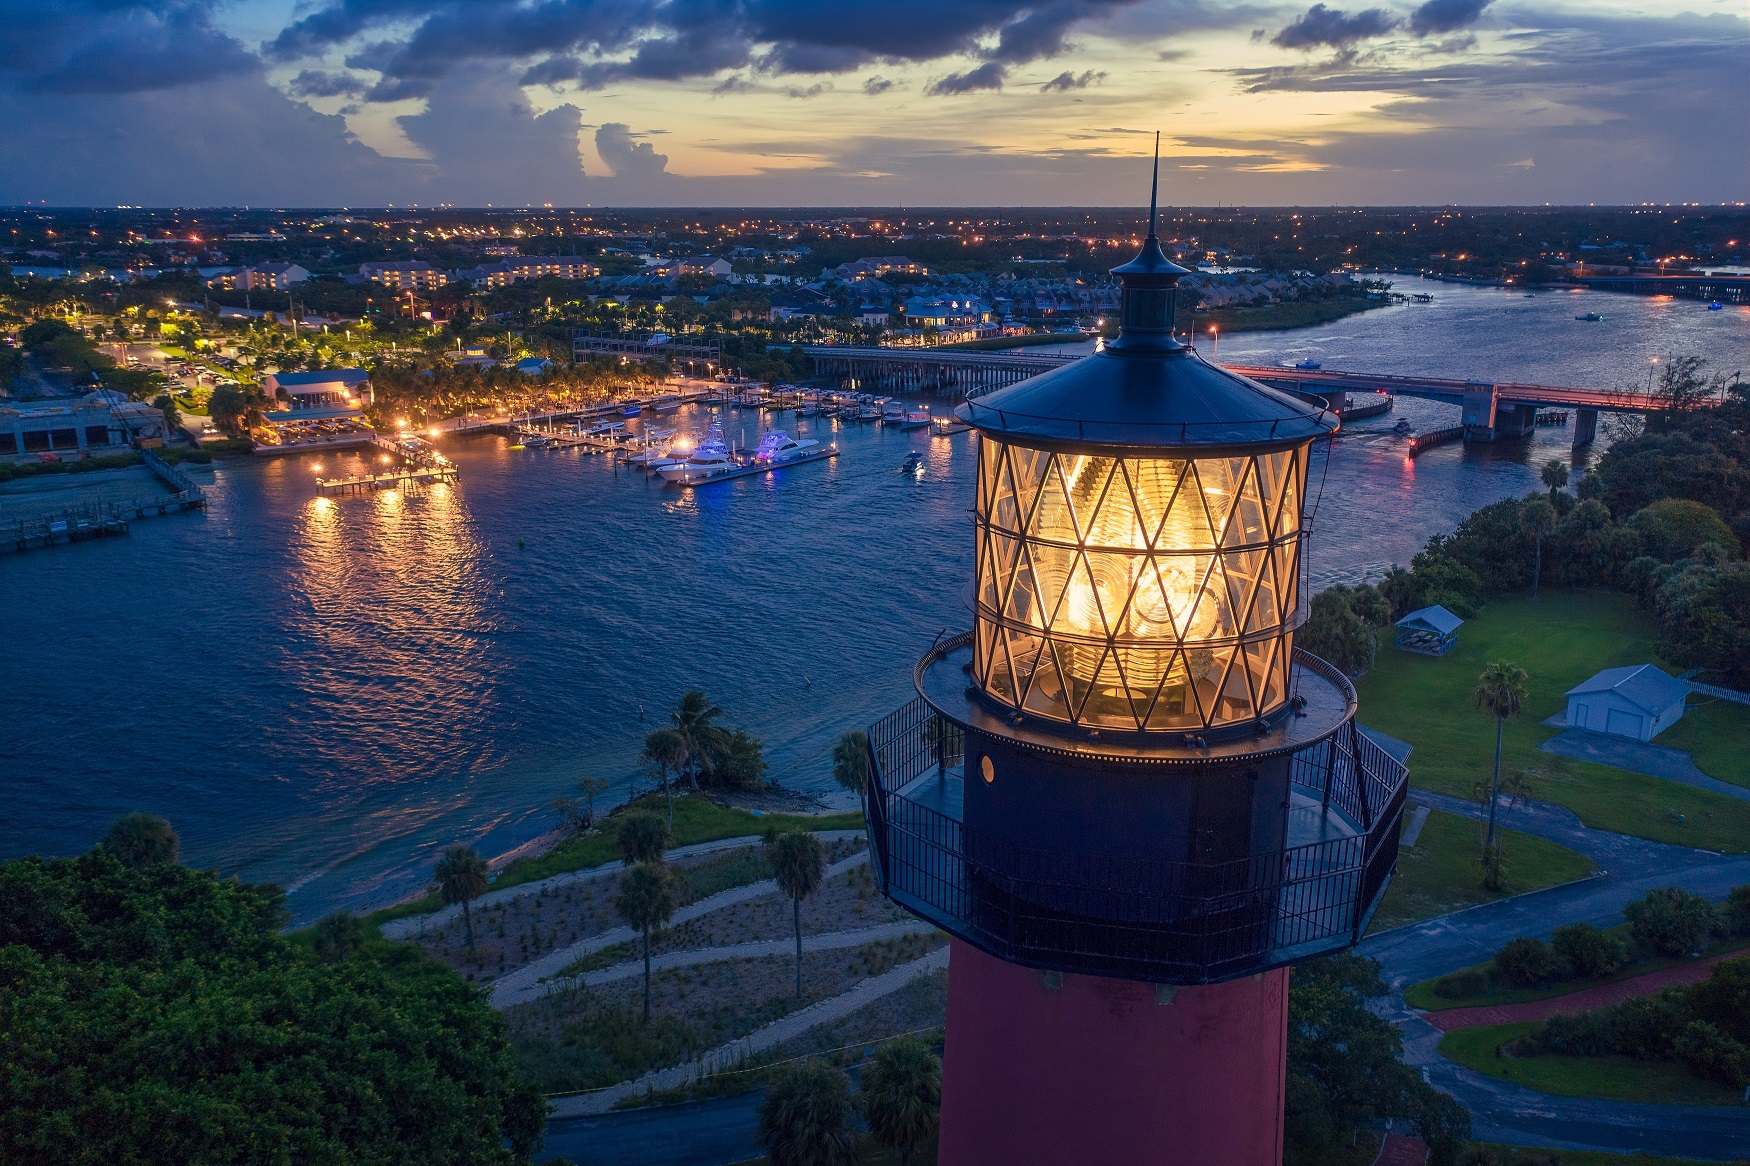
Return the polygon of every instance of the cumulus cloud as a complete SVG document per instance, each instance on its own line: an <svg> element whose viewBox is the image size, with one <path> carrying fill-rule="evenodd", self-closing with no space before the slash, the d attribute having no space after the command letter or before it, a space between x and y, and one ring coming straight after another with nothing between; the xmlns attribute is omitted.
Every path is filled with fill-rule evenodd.
<svg viewBox="0 0 1750 1166"><path fill-rule="evenodd" d="M864 81L862 88L864 93L871 96L875 96L884 93L893 88L894 84L892 80L877 76L871 76Z"/></svg>
<svg viewBox="0 0 1750 1166"><path fill-rule="evenodd" d="M305 98L323 98L341 96L356 97L362 95L368 87L358 79L348 74L306 70L297 74L288 85L289 91L295 96Z"/></svg>
<svg viewBox="0 0 1750 1166"><path fill-rule="evenodd" d="M1103 71L1088 70L1078 74L1069 71L1065 71L1042 84L1040 88L1042 93L1058 92L1085 89L1104 80L1107 74Z"/></svg>
<svg viewBox="0 0 1750 1166"><path fill-rule="evenodd" d="M605 123L598 128L594 139L597 154L617 179L649 179L665 175L669 157L658 153L651 143L636 140L629 126L623 123Z"/></svg>
<svg viewBox="0 0 1750 1166"><path fill-rule="evenodd" d="M931 96L946 96L959 95L984 90L1000 90L1007 76L1008 66L1001 61L989 61L969 71L949 74L925 86L924 93Z"/></svg>
<svg viewBox="0 0 1750 1166"><path fill-rule="evenodd" d="M1476 22L1492 0L1426 0L1410 17L1407 26L1410 32L1419 37L1448 33L1469 27Z"/></svg>
<svg viewBox="0 0 1750 1166"><path fill-rule="evenodd" d="M1328 8L1324 3L1315 3L1312 7L1276 33L1269 43L1281 48L1306 49L1327 46L1341 50L1349 48L1363 40L1384 35L1398 26L1398 18L1384 9L1376 8L1359 11L1352 15L1341 10Z"/></svg>
<svg viewBox="0 0 1750 1166"><path fill-rule="evenodd" d="M233 38L213 25L211 5L198 2L140 3L129 0L51 0L45 4L6 4L4 48L0 48L0 75L9 74L25 91L48 94L106 93L123 94L165 89L259 71L260 61Z"/></svg>

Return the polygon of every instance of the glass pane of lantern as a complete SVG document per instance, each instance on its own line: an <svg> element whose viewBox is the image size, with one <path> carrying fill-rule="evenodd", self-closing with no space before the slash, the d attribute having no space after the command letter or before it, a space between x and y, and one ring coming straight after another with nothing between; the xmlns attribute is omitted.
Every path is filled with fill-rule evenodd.
<svg viewBox="0 0 1750 1166"><path fill-rule="evenodd" d="M1224 544L1228 546L1255 545L1269 541L1270 535L1265 516L1265 505L1259 490L1259 480L1250 458L1244 461L1244 474L1230 522L1225 533Z"/></svg>
<svg viewBox="0 0 1750 1166"><path fill-rule="evenodd" d="M1020 505L1009 464L1010 456L1003 447L987 443L987 448L993 452L986 461L990 468L989 477L990 507L986 512L990 524L1002 530L1020 532Z"/></svg>
<svg viewBox="0 0 1750 1166"><path fill-rule="evenodd" d="M1138 727L1130 692L1116 654L1109 651L1099 663L1078 718L1080 723L1097 727L1135 731Z"/></svg>
<svg viewBox="0 0 1750 1166"><path fill-rule="evenodd" d="M1125 459L1123 469L1129 483L1146 545L1154 544L1185 477L1187 462L1157 459Z"/></svg>
<svg viewBox="0 0 1750 1166"><path fill-rule="evenodd" d="M1079 541L1079 535L1064 487L1057 458L1050 456L1046 462L1044 475L1037 488L1032 510L1026 528L1029 537L1073 545Z"/></svg>

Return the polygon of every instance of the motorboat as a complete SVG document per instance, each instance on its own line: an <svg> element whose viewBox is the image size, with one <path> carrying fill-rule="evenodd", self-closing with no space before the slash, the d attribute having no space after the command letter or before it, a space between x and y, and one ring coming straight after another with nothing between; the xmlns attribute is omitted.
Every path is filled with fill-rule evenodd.
<svg viewBox="0 0 1750 1166"><path fill-rule="evenodd" d="M1401 417L1393 428L1392 432L1399 435L1410 435L1413 431L1413 427L1407 419Z"/></svg>
<svg viewBox="0 0 1750 1166"><path fill-rule="evenodd" d="M1298 362L1293 365L1295 369L1303 371L1314 371L1322 368L1321 362L1315 359L1309 357Z"/></svg>
<svg viewBox="0 0 1750 1166"><path fill-rule="evenodd" d="M859 421L875 421L881 419L881 409L873 403L865 403L858 408L856 416Z"/></svg>
<svg viewBox="0 0 1750 1166"><path fill-rule="evenodd" d="M903 425L906 419L906 409L902 402L889 400L882 405L881 416L881 421L885 424Z"/></svg>
<svg viewBox="0 0 1750 1166"><path fill-rule="evenodd" d="M919 408L905 412L901 428L912 429L928 427L931 423L931 414L928 408Z"/></svg>
<svg viewBox="0 0 1750 1166"><path fill-rule="evenodd" d="M1601 322L1605 319L1601 314L1594 312L1589 312L1575 317L1575 321L1586 322Z"/></svg>
<svg viewBox="0 0 1750 1166"><path fill-rule="evenodd" d="M600 437L614 437L626 431L625 423L618 421L602 421L588 427L584 432L585 436Z"/></svg>
<svg viewBox="0 0 1750 1166"><path fill-rule="evenodd" d="M1718 311L1723 310L1723 306L1718 300L1709 302L1707 311Z"/></svg>
<svg viewBox="0 0 1750 1166"><path fill-rule="evenodd" d="M681 407L684 401L678 400L660 402L652 405L652 412L656 414L671 414L677 412Z"/></svg>
<svg viewBox="0 0 1750 1166"><path fill-rule="evenodd" d="M744 467L731 453L719 425L712 425L703 441L683 460L669 460L653 467L666 482L694 483L706 481L740 471Z"/></svg>
<svg viewBox="0 0 1750 1166"><path fill-rule="evenodd" d="M752 464L774 468L803 458L821 443L813 439L790 437L785 431L775 430L766 434L752 458Z"/></svg>
<svg viewBox="0 0 1750 1166"><path fill-rule="evenodd" d="M924 468L924 462L921 454L914 449L907 456L898 470L903 474L920 474Z"/></svg>
<svg viewBox="0 0 1750 1166"><path fill-rule="evenodd" d="M622 411L622 416L628 418L640 416L642 412L642 405L634 403L626 407Z"/></svg>
<svg viewBox="0 0 1750 1166"><path fill-rule="evenodd" d="M521 437L521 443L524 449L542 449L548 447L553 440L547 435L535 432L524 432Z"/></svg>

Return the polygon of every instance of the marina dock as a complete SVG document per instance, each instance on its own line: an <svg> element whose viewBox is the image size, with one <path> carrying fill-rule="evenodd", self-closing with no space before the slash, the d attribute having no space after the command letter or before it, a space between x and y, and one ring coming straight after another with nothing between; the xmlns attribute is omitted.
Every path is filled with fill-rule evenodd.
<svg viewBox="0 0 1750 1166"><path fill-rule="evenodd" d="M330 479L317 478L320 495L325 497L399 489L439 482L455 482L459 476L455 464L436 451L404 440L399 442L372 433L370 444L401 460L401 465L390 471Z"/></svg>
<svg viewBox="0 0 1750 1166"><path fill-rule="evenodd" d="M29 519L19 519L0 530L0 552L17 551L70 544L130 533L130 520L205 508L206 494L188 475L149 449L140 451L144 465L175 492L166 494L120 501L86 503Z"/></svg>
<svg viewBox="0 0 1750 1166"><path fill-rule="evenodd" d="M737 470L714 474L697 481L683 479L668 483L686 488L699 488L722 482L759 474L773 473L779 470L820 460L836 457L839 452L836 445L830 445L819 450L808 452L777 465L763 464L749 464Z"/></svg>

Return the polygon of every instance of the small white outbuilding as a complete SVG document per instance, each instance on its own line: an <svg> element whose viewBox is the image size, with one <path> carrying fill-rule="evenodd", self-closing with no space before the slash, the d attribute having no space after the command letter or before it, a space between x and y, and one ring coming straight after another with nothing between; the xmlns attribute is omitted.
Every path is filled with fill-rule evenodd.
<svg viewBox="0 0 1750 1166"><path fill-rule="evenodd" d="M1650 664L1606 669L1568 691L1567 722L1569 727L1610 734L1644 742L1648 741L1682 717L1689 689L1687 685Z"/></svg>

